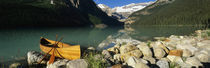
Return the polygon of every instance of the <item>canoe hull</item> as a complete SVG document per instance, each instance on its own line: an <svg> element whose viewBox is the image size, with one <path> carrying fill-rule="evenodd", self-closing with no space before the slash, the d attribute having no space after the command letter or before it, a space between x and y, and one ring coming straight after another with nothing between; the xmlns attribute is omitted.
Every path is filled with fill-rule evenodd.
<svg viewBox="0 0 210 68"><path fill-rule="evenodd" d="M48 51L50 55L52 55L54 51L55 56L58 57L67 59L71 60L80 59L81 54L80 45L76 45L72 46L64 43L59 42L61 43L58 43L58 48L54 49L52 49L52 47L47 46L41 43L40 46L40 48L43 52L48 53ZM53 44L56 42L52 40L44 39L47 41L52 44Z"/></svg>

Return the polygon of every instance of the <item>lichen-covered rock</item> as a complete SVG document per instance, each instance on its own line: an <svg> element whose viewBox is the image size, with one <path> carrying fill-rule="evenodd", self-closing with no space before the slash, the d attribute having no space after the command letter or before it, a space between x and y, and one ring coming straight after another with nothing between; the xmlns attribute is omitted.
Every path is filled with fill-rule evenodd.
<svg viewBox="0 0 210 68"><path fill-rule="evenodd" d="M83 59L78 59L76 60L69 61L66 65L66 68L88 68L88 63Z"/></svg>
<svg viewBox="0 0 210 68"><path fill-rule="evenodd" d="M136 46L142 51L140 52L142 52L144 56L152 57L152 55L153 57L152 52L146 43L142 43L142 44Z"/></svg>
<svg viewBox="0 0 210 68"><path fill-rule="evenodd" d="M47 62L47 67L45 68L66 68L66 63L70 61L66 59L59 59L54 62L55 63L49 64Z"/></svg>
<svg viewBox="0 0 210 68"><path fill-rule="evenodd" d="M118 43L115 44L117 45L113 46L118 49L120 49L121 45Z"/></svg>
<svg viewBox="0 0 210 68"><path fill-rule="evenodd" d="M109 68L120 68L124 67L120 64L115 64L117 65L113 65L112 67Z"/></svg>
<svg viewBox="0 0 210 68"><path fill-rule="evenodd" d="M124 61L128 59L129 57L133 56L137 58L139 58L143 55L142 54L140 50L135 50L128 52L124 54L121 54L121 56Z"/></svg>
<svg viewBox="0 0 210 68"><path fill-rule="evenodd" d="M185 63L190 64L188 65L199 67L199 66L203 66L200 62L199 60L194 57L190 57L186 59Z"/></svg>
<svg viewBox="0 0 210 68"><path fill-rule="evenodd" d="M27 61L29 65L37 64L44 56L45 55L43 55L39 52L33 51L29 51L27 54ZM41 63L44 64L48 61L43 60Z"/></svg>
<svg viewBox="0 0 210 68"><path fill-rule="evenodd" d="M147 67L149 67L145 64L146 62L145 61L132 56L132 57L129 58L126 62L128 65L129 66L136 68L142 67L140 68L144 67L142 68ZM142 63L142 61L143 61L143 62ZM139 66L139 64L140 64L140 65Z"/></svg>
<svg viewBox="0 0 210 68"><path fill-rule="evenodd" d="M167 53L169 53L169 49L164 45L162 41L157 41L153 43L151 43L151 46L154 48L161 48Z"/></svg>
<svg viewBox="0 0 210 68"><path fill-rule="evenodd" d="M130 51L130 55L132 56L136 56L134 57L140 58L142 56L142 52L139 50L132 50L134 51Z"/></svg>
<svg viewBox="0 0 210 68"><path fill-rule="evenodd" d="M15 62L17 63L13 63L8 67L11 68L19 68L20 65L21 67L21 63Z"/></svg>
<svg viewBox="0 0 210 68"><path fill-rule="evenodd" d="M176 45L176 48L180 50L189 49L187 50L191 51L192 54L196 54L194 53L197 52L199 49L195 47L190 44L186 45L182 44L184 45L178 44L180 45Z"/></svg>
<svg viewBox="0 0 210 68"><path fill-rule="evenodd" d="M121 61L123 61L122 57L121 59L121 54L116 54L113 56L114 60Z"/></svg>
<svg viewBox="0 0 210 68"><path fill-rule="evenodd" d="M149 66L145 64L140 62L140 63L135 64L134 68L149 68Z"/></svg>
<svg viewBox="0 0 210 68"><path fill-rule="evenodd" d="M152 64L155 64L156 62L156 60L152 57L145 56L142 58L148 61Z"/></svg>
<svg viewBox="0 0 210 68"><path fill-rule="evenodd" d="M116 54L120 53L119 49L115 47L112 47L108 49L107 50Z"/></svg>
<svg viewBox="0 0 210 68"><path fill-rule="evenodd" d="M204 62L210 62L210 56L209 56L205 54L201 53L194 56L197 57L199 61Z"/></svg>
<svg viewBox="0 0 210 68"><path fill-rule="evenodd" d="M128 60L126 60L126 62L129 66L134 67L135 67L135 64L140 62L137 58L132 56L133 57L128 58Z"/></svg>
<svg viewBox="0 0 210 68"><path fill-rule="evenodd" d="M169 62L174 62L178 64L180 64L184 63L184 62L180 56L168 55L167 58L171 61Z"/></svg>
<svg viewBox="0 0 210 68"><path fill-rule="evenodd" d="M162 48L157 47L152 49L154 49L154 54L157 59L159 59L165 56L166 53L165 52Z"/></svg>
<svg viewBox="0 0 210 68"><path fill-rule="evenodd" d="M201 47L204 46L209 46L210 44L210 40L204 40L200 42L197 42L197 46Z"/></svg>
<svg viewBox="0 0 210 68"><path fill-rule="evenodd" d="M123 45L125 46L121 46L120 49L120 54L124 54L133 50L139 49L135 46L133 45Z"/></svg>
<svg viewBox="0 0 210 68"><path fill-rule="evenodd" d="M105 59L112 58L112 56L109 51L105 50L102 51L102 56L103 54Z"/></svg>
<svg viewBox="0 0 210 68"><path fill-rule="evenodd" d="M209 63L210 61L210 40L208 40L208 38L199 37L191 36L178 36L172 35L168 38L164 38L163 40L159 40L154 42L153 41L149 42L142 42L137 44L133 44L133 39L127 36L124 36L128 38L118 38L114 41L112 43L116 44L111 48L108 49L108 53L109 52L115 56L110 56L108 57L113 57L114 59L110 58L112 59L109 58L109 60L115 63L117 60L118 62L120 61L126 65L136 68L148 68L148 66L146 64L152 65L149 67L155 67L159 66L161 68L169 68L169 62L171 63L175 65L175 67L187 68L191 68L193 66L197 67L200 66L204 66L200 63ZM143 57L143 58L140 57L144 56ZM157 59L157 63L156 61Z"/></svg>
<svg viewBox="0 0 210 68"><path fill-rule="evenodd" d="M150 63L146 60L141 58L139 59L142 63L146 64Z"/></svg>
<svg viewBox="0 0 210 68"><path fill-rule="evenodd" d="M183 52L182 56L184 57L188 57L192 56L191 50L190 52L188 49L184 49L186 50L183 50Z"/></svg>
<svg viewBox="0 0 210 68"><path fill-rule="evenodd" d="M160 60L170 62L170 60L166 57L159 59Z"/></svg>
<svg viewBox="0 0 210 68"><path fill-rule="evenodd" d="M97 50L93 47L89 47L86 49L91 50Z"/></svg>
<svg viewBox="0 0 210 68"><path fill-rule="evenodd" d="M169 68L169 62L164 60L159 60L156 64L161 68Z"/></svg>

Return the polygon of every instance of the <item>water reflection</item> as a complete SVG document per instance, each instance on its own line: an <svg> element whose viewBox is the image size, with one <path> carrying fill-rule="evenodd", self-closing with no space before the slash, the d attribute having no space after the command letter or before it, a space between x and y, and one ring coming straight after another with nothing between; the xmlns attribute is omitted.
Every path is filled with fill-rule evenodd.
<svg viewBox="0 0 210 68"><path fill-rule="evenodd" d="M132 38L143 41L150 40L152 40L154 36L155 37L159 37L163 36L167 37L171 35L189 35L193 33L194 33L195 30L205 29L207 27L199 26L139 26L137 27L131 28L129 27L124 28L127 29L125 28L133 29L133 31L129 34L133 37Z"/></svg>
<svg viewBox="0 0 210 68"><path fill-rule="evenodd" d="M194 33L195 30L202 29L206 29L203 27L181 26L138 26L133 28L129 27L125 27L125 29L121 29L120 27L100 29L96 28L90 28L86 27L82 28L30 28L10 29L1 29L0 32L0 47L1 45L0 52L0 59L4 59L5 60L13 58L18 57L26 56L27 51L33 50L40 51L39 44L39 40L41 36L52 40L53 40L57 39L55 38L56 34L65 38L61 41L63 42L73 44L79 44L83 47L85 47L92 46L97 47L99 43L104 40L110 35L116 35L118 32L123 33L121 32L128 34L133 38L139 40L144 41L153 39L153 37L166 36L166 37L172 35L191 35L189 34Z"/></svg>
<svg viewBox="0 0 210 68"><path fill-rule="evenodd" d="M63 39L62 42L73 44L80 44L82 48L83 47L93 46L95 47L109 35L111 35L117 33L118 30L122 28L119 27L111 28L100 29L96 28L83 27L85 28L28 28L10 29L1 29L0 32L0 53L1 54L0 57L2 59L10 59L12 58L26 56L27 51L33 50L40 51L39 44L39 40L41 36L52 40L53 40L57 39L55 38L56 34L61 37L62 35Z"/></svg>

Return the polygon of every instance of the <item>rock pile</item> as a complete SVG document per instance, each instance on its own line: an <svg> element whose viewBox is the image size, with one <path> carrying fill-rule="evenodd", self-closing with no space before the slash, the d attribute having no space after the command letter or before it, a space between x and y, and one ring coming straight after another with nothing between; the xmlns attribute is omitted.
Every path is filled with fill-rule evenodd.
<svg viewBox="0 0 210 68"><path fill-rule="evenodd" d="M160 38L156 37L154 38L158 41L141 42L130 37L126 35L121 35L120 34L118 38L109 37L99 45L97 49L98 50L102 49L102 53L94 56L95 59L102 59L107 62L109 62L107 64L113 67L107 67L110 68L160 68L190 68L194 67L199 68L197 67L202 67L206 68L206 63L209 64L210 62L210 38L208 34L205 32L209 32L210 35L210 31L196 31L196 34L193 36L179 36L171 35L169 38L161 37ZM45 64L47 68L88 68L88 66L91 62L88 63L85 59L72 60L72 61L65 59L55 59L55 62L51 64L46 64L49 62L46 60L43 61L42 64ZM27 57L28 65L33 65L40 61L43 57L43 55L39 52L33 51L31 51L27 53ZM95 51L96 49L93 47L89 47L88 50ZM12 67L16 67L21 64L14 64L10 66Z"/></svg>
<svg viewBox="0 0 210 68"><path fill-rule="evenodd" d="M202 34L205 31L196 31L196 35L198 36L179 36L171 35L170 37L166 38L157 39L157 41L149 42L142 42L134 40L136 41L134 42L139 42L134 44L129 39L129 42L115 42L111 44L116 44L112 47L104 50L103 49L102 54L106 57L104 58L110 61L110 63L120 64L123 66L131 67L136 68L141 68L158 67L162 68L177 67L185 68L198 67L206 67L201 63L209 63L210 61L210 41L209 37L203 37Z"/></svg>
<svg viewBox="0 0 210 68"><path fill-rule="evenodd" d="M44 60L41 64L47 65L46 66L46 68L88 68L88 64L85 59L80 59L69 61L71 60L63 59L55 59L55 62L51 64L50 63L49 65L47 60ZM27 58L28 64L29 66L33 65L37 65L39 68L41 66L38 66L37 64L44 56L39 52L33 51L29 51L27 54Z"/></svg>

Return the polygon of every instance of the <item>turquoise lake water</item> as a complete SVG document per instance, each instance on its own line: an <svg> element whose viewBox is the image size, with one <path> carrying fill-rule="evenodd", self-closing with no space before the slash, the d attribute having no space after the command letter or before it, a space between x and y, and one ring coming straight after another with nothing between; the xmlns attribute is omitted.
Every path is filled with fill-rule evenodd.
<svg viewBox="0 0 210 68"><path fill-rule="evenodd" d="M108 28L102 29L85 27L83 28L29 28L9 29L0 29L0 59L1 61L5 61L24 56L26 56L27 51L35 50L36 51L41 51L39 48L39 41L40 37L44 37L53 40L55 40L56 35L63 38L62 42L67 43L74 44L78 44L82 46L82 47L86 47L90 46L97 47L99 43L106 39L108 35L114 35L118 33L118 32L123 29L117 27L113 28ZM184 26L169 26L165 27L151 26L140 26L132 29L135 31L131 31L130 35L134 38L143 41L150 40L154 37L159 36L181 35L189 35L192 33L194 33L194 31L200 29L205 29L200 27Z"/></svg>

